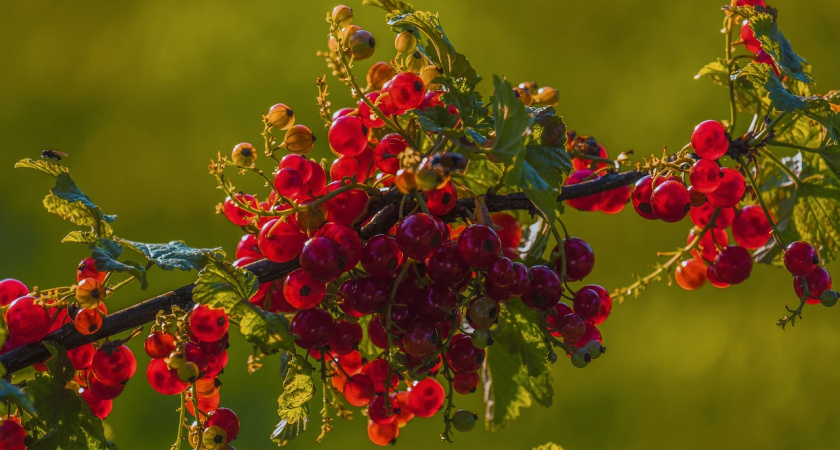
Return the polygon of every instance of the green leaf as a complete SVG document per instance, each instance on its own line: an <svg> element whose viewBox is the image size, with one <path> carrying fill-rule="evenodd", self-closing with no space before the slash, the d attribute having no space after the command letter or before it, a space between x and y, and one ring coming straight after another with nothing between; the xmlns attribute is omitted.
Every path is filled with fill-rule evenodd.
<svg viewBox="0 0 840 450"><path fill-rule="evenodd" d="M840 215L840 182L827 163L820 155L799 153L796 157L782 159L783 163L789 166L801 181L797 188L786 174L779 175L779 170L766 163L762 169L762 195L768 204L783 238L788 242L803 240L812 244L819 250L824 264L828 264L837 258L840 247L840 229L836 220ZM781 265L781 249L773 248L772 241L768 246L756 253L757 261Z"/></svg>
<svg viewBox="0 0 840 450"><path fill-rule="evenodd" d="M458 120L458 116L452 114L445 108L440 106L436 106L431 108L427 108L423 110L418 109L414 111L423 130L436 133L441 132L451 133L452 132L458 133L454 128Z"/></svg>
<svg viewBox="0 0 840 450"><path fill-rule="evenodd" d="M492 431L502 428L518 417L522 408L529 407L534 403L548 408L552 403L553 391L551 383L551 372L546 360L547 350L544 342L538 313L526 307L516 300L506 303L493 334L495 344L487 349L487 359L485 374L485 400L487 407L485 415L487 428Z"/></svg>
<svg viewBox="0 0 840 450"><path fill-rule="evenodd" d="M221 248L209 249L199 249L190 247L181 241L173 241L163 244L155 244L136 242L122 239L118 239L120 243L144 255L148 260L164 270L172 270L176 269L184 271L196 270L200 270L208 264L212 258L217 256L224 257L224 253Z"/></svg>
<svg viewBox="0 0 840 450"><path fill-rule="evenodd" d="M106 440L101 420L94 416L85 402L73 391L65 387L68 381L72 380L75 374L72 364L67 357L65 349L57 344L43 341L52 356L46 363L50 371L36 373L35 379L28 382L24 392L32 397L36 415L24 425L35 441L27 447L31 450L78 449L116 449L115 445Z"/></svg>
<svg viewBox="0 0 840 450"><path fill-rule="evenodd" d="M493 131L494 127L489 107L484 104L480 92L476 90L476 85L463 78L455 79L448 77L435 78L447 89L441 98L446 105L452 105L457 108L467 135L476 143L483 146L487 139L486 135Z"/></svg>
<svg viewBox="0 0 840 450"><path fill-rule="evenodd" d="M296 356L289 363L283 385L283 391L278 400L278 414L281 420L271 438L282 447L287 444L305 430L309 415L308 402L314 397L315 387L312 377L313 367L302 357Z"/></svg>
<svg viewBox="0 0 840 450"><path fill-rule="evenodd" d="M758 104L769 102L769 100L764 100L750 82L743 78L739 78L734 81L735 104L739 111L754 111ZM728 70L724 59L718 58L717 60L706 65L695 75L695 79L704 78L709 78L714 84L728 88L730 78L730 74ZM736 62L733 69L736 73L739 69Z"/></svg>
<svg viewBox="0 0 840 450"><path fill-rule="evenodd" d="M752 63L733 75L733 79L741 77L745 77L752 82L756 89L764 89L769 94L769 98L773 107L780 111L794 111L803 110L809 105L805 98L790 93L776 76L771 67L766 64Z"/></svg>
<svg viewBox="0 0 840 450"><path fill-rule="evenodd" d="M464 78L472 84L476 84L481 80L465 56L457 52L449 40L441 27L438 15L428 12L415 11L391 16L388 23L396 31L413 30L416 36L418 49L432 60L435 65L442 68L444 75L454 78Z"/></svg>
<svg viewBox="0 0 840 450"><path fill-rule="evenodd" d="M89 246L91 252L91 256L95 261L96 268L101 271L116 272L122 272L127 273L137 278L140 283L143 290L148 289L148 281L145 268L140 263L128 260L121 262L117 260L123 249L117 243L116 247L106 244L99 246L93 244ZM102 242L108 242L113 243L114 241L102 239Z"/></svg>
<svg viewBox="0 0 840 450"><path fill-rule="evenodd" d="M819 151L819 153L822 157L826 165L837 178L840 178L840 145L833 145Z"/></svg>
<svg viewBox="0 0 840 450"><path fill-rule="evenodd" d="M55 177L63 173L69 173L69 169L55 162L45 159L34 160L29 158L18 161L15 165L14 168L29 168L37 170Z"/></svg>
<svg viewBox="0 0 840 450"><path fill-rule="evenodd" d="M492 109L496 134L496 141L491 153L503 163L507 165L515 164L521 158L518 158L524 149L526 139L525 134L531 123L531 119L524 106L516 97L509 82L494 75L494 82L495 94L492 100Z"/></svg>
<svg viewBox="0 0 840 450"><path fill-rule="evenodd" d="M248 301L258 291L258 281L256 276L247 269L236 267L220 258L212 258L210 263L199 272L193 293L193 301L215 308L224 308L226 312L234 321L238 321L240 331L247 341L252 344L261 355L273 354L282 349L294 351L293 339L289 332L287 320L281 315L261 310Z"/></svg>
<svg viewBox="0 0 840 450"><path fill-rule="evenodd" d="M807 84L813 84L814 80L810 73L810 67L804 59L795 53L793 51L790 43L781 32L773 15L765 13L756 13L749 20L750 27L753 29L755 36L761 43L764 51L773 58L783 73L795 79Z"/></svg>
<svg viewBox="0 0 840 450"><path fill-rule="evenodd" d="M555 115L554 107L549 106L530 110L534 117L534 124L532 128L531 141L526 147L526 159L529 164L534 167L543 179L550 185L559 186L565 177L572 169L571 160L565 148L567 139L566 132L566 126L562 118Z"/></svg>
<svg viewBox="0 0 840 450"><path fill-rule="evenodd" d="M32 398L29 394L21 390L21 388L5 380L0 380L0 400L7 402L11 402L18 406L21 409L31 414L35 414L36 410L35 410Z"/></svg>

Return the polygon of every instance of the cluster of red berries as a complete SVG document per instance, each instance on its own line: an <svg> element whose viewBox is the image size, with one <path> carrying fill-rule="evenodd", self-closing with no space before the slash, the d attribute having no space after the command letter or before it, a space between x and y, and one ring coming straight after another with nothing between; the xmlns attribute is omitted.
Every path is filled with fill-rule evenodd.
<svg viewBox="0 0 840 450"><path fill-rule="evenodd" d="M28 435L20 421L19 417L15 415L11 415L0 419L0 448L8 450L26 450L25 440Z"/></svg>
<svg viewBox="0 0 840 450"><path fill-rule="evenodd" d="M591 136L578 136L570 132L567 146L569 151L580 155L572 158L573 170L566 179L564 184L568 186L596 179L615 167L608 163L609 154L604 146ZM565 201L567 205L580 211L598 211L608 214L616 214L622 210L630 199L631 191L630 186L621 186L611 190Z"/></svg>
<svg viewBox="0 0 840 450"><path fill-rule="evenodd" d="M204 449L231 449L228 444L238 436L239 422L235 413L227 408L220 408L220 390L222 383L218 378L228 361L229 319L224 310L196 304L186 316L187 321L160 321L146 339L144 345L146 353L152 358L147 368L147 379L153 389L164 395L176 395L184 393L186 411L197 419L191 428L189 436L191 441L200 440Z"/></svg>
<svg viewBox="0 0 840 450"><path fill-rule="evenodd" d="M755 62L762 64L766 64L772 68L777 77L782 76L778 66L771 56L762 49L761 42L757 39L748 19L745 19L742 23L740 30L741 43L743 44L747 51L755 55ZM750 6L758 8L766 8L767 6L764 0L738 0L737 6Z"/></svg>

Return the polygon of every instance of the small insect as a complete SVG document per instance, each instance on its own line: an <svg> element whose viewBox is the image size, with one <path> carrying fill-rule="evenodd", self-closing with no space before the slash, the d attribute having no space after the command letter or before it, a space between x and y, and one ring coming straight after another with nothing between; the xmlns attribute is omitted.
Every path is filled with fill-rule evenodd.
<svg viewBox="0 0 840 450"><path fill-rule="evenodd" d="M442 153L433 155L431 162L431 166L435 167L436 166L446 171L461 171L466 169L468 160L461 155L462 154L451 152Z"/></svg>
<svg viewBox="0 0 840 450"><path fill-rule="evenodd" d="M41 158L45 159L49 159L57 161L61 161L62 157L66 157L70 156L67 153L53 150L43 150L41 153Z"/></svg>

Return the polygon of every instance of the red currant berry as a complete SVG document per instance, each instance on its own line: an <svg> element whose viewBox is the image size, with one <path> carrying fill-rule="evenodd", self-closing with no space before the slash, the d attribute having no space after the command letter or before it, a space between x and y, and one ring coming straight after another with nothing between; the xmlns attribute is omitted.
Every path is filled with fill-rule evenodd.
<svg viewBox="0 0 840 450"><path fill-rule="evenodd" d="M339 181L347 177L351 178L360 183L365 181L366 177L367 168L362 166L356 157L344 156L334 160L330 168L330 176L332 180Z"/></svg>
<svg viewBox="0 0 840 450"><path fill-rule="evenodd" d="M400 426L404 425L413 419L415 415L411 411L408 404L408 393L405 391L400 391L393 394L392 399L396 404L399 410L397 416L396 423Z"/></svg>
<svg viewBox="0 0 840 450"><path fill-rule="evenodd" d="M77 268L77 281L80 282L86 278L93 278L102 283L107 275L107 272L101 272L96 268L95 259L91 258L87 258L82 260Z"/></svg>
<svg viewBox="0 0 840 450"><path fill-rule="evenodd" d="M368 415L370 419L377 424L386 425L395 423L399 412L397 404L392 398L388 399L385 394L381 393L374 396L368 407ZM389 406L385 404L389 402Z"/></svg>
<svg viewBox="0 0 840 450"><path fill-rule="evenodd" d="M819 265L820 259L818 253L814 247L808 243L803 241L797 241L792 243L785 249L784 260L785 268L795 276L809 276Z"/></svg>
<svg viewBox="0 0 840 450"><path fill-rule="evenodd" d="M715 220L714 227L724 230L730 226L735 216L735 212L733 208L720 208L708 202L699 207L693 207L689 213L689 217L694 225L701 229L706 227L717 209L721 209Z"/></svg>
<svg viewBox="0 0 840 450"><path fill-rule="evenodd" d="M508 213L495 213L491 215L494 224L502 229L496 230L503 247L511 247L515 248L520 245L522 238L522 227L516 217Z"/></svg>
<svg viewBox="0 0 840 450"><path fill-rule="evenodd" d="M275 173L274 184L275 190L282 196L296 200L300 200L305 196L304 185L300 174L296 169L284 168Z"/></svg>
<svg viewBox="0 0 840 450"><path fill-rule="evenodd" d="M599 309L597 314L591 318L585 319L586 323L591 323L595 325L599 325L605 321L610 316L612 305L612 301L608 292L602 286L593 284L591 285L582 286L581 290L589 290L595 292L599 297Z"/></svg>
<svg viewBox="0 0 840 450"><path fill-rule="evenodd" d="M581 211L596 211L600 205L603 195L602 193L599 193L574 199L566 200L566 203L571 207ZM565 186L569 186L597 178L593 171L586 169L577 170L568 175L564 183Z"/></svg>
<svg viewBox="0 0 840 450"><path fill-rule="evenodd" d="M367 433L370 441L377 446L386 446L394 444L399 434L400 427L396 422L386 425L377 423L371 420L368 424L367 429Z"/></svg>
<svg viewBox="0 0 840 450"><path fill-rule="evenodd" d="M585 153L589 156L605 159L609 157L608 153L605 147L594 140L594 138L589 137L589 139L582 141L583 145L575 145L573 148L578 151ZM572 160L572 165L574 170L583 170L587 169L596 170L607 166L607 164L602 162L596 162L590 159L574 157Z"/></svg>
<svg viewBox="0 0 840 450"><path fill-rule="evenodd" d="M576 342L583 336L586 330L586 323L579 315L572 313L573 314L568 314L562 317L559 322L558 331L567 343Z"/></svg>
<svg viewBox="0 0 840 450"><path fill-rule="evenodd" d="M485 349L478 349L473 346L471 337L464 334L454 336L451 340L448 351L446 353L446 357L449 364L455 372L475 372L480 368L484 361L485 357Z"/></svg>
<svg viewBox="0 0 840 450"><path fill-rule="evenodd" d="M442 188L426 191L427 201L426 203L430 213L439 216L447 215L457 204L457 192L454 186L451 182L447 182Z"/></svg>
<svg viewBox="0 0 840 450"><path fill-rule="evenodd" d="M483 225L474 224L466 228L461 234L458 239L458 249L463 261L473 267L478 268L487 268L497 259L501 248L501 242L499 237L493 229Z"/></svg>
<svg viewBox="0 0 840 450"><path fill-rule="evenodd" d="M582 318L586 320L597 316L600 310L600 297L599 293L592 289L584 288L586 289L581 289L575 294L573 304L574 312Z"/></svg>
<svg viewBox="0 0 840 450"><path fill-rule="evenodd" d="M606 191L603 194L598 208L602 213L609 214L616 214L623 210L625 206L631 198L631 190L630 186L623 186Z"/></svg>
<svg viewBox="0 0 840 450"><path fill-rule="evenodd" d="M362 249L361 262L362 266L366 272L375 277L387 277L395 273L401 267L403 256L396 239L388 235L377 235L372 238L366 243Z"/></svg>
<svg viewBox="0 0 840 450"><path fill-rule="evenodd" d="M631 199L633 206L637 213L644 218L651 220L659 219L658 215L654 211L651 204L651 198L653 191L653 178L649 175L647 175L637 181L632 192ZM657 186L662 182L660 177L657 181Z"/></svg>
<svg viewBox="0 0 840 450"><path fill-rule="evenodd" d="M296 257L300 252L305 241L305 235L301 233L296 224L278 219L274 219L263 225L258 237L258 242L259 248L263 255L271 261L280 263L290 261Z"/></svg>
<svg viewBox="0 0 840 450"><path fill-rule="evenodd" d="M326 311L319 308L314 308L298 312L291 321L290 330L293 334L298 336L294 343L300 347L306 349L321 348L328 344L334 325L333 317Z"/></svg>
<svg viewBox="0 0 840 450"><path fill-rule="evenodd" d="M238 435L240 427L240 423L236 414L231 410L227 408L219 408L209 413L207 419L204 423L204 428L218 427L225 431L227 438L227 443L235 440Z"/></svg>
<svg viewBox="0 0 840 450"><path fill-rule="evenodd" d="M369 107L367 103L360 99L357 106L358 106L359 116L366 127L371 128L380 128L386 125L385 124L384 120L378 117L376 113ZM389 107L390 102L385 102L383 101L377 106L383 114L389 117L393 114ZM376 104L377 100L380 96L380 92L375 92L366 93L366 97L371 103Z"/></svg>
<svg viewBox="0 0 840 450"><path fill-rule="evenodd" d="M210 357L218 355L224 352L229 346L229 334L225 333L222 338L215 341L199 341L199 346L204 353Z"/></svg>
<svg viewBox="0 0 840 450"><path fill-rule="evenodd" d="M504 289L512 296L520 296L524 294L529 287L531 282L531 276L530 272L526 266L519 262L513 262L512 266L515 272L514 279L512 283Z"/></svg>
<svg viewBox="0 0 840 450"><path fill-rule="evenodd" d="M334 241L326 237L317 237L317 236L306 242L300 254L299 260L301 269L313 278L326 282L334 281L342 274L347 263L347 258L343 247Z"/></svg>
<svg viewBox="0 0 840 450"><path fill-rule="evenodd" d="M406 353L417 358L425 358L431 355L440 348L441 340L440 336L435 326L420 322L413 325L407 328L402 338L402 343Z"/></svg>
<svg viewBox="0 0 840 450"><path fill-rule="evenodd" d="M479 383L479 375L475 372L467 373L469 372L459 372L455 374L453 381L453 389L460 394L465 395L470 394L475 392Z"/></svg>
<svg viewBox="0 0 840 450"><path fill-rule="evenodd" d="M772 226L760 205L746 205L736 216L732 223L732 233L735 240L738 244L747 249L757 249L762 247L769 241L772 236L773 231Z"/></svg>
<svg viewBox="0 0 840 450"><path fill-rule="evenodd" d="M707 194L708 201L714 205L721 208L727 208L736 206L742 199L746 190L746 184L743 175L734 169L725 167L721 169L722 176L720 184L716 190Z"/></svg>
<svg viewBox="0 0 840 450"><path fill-rule="evenodd" d="M755 36L754 32L749 24L749 20L744 20L740 29L740 36L746 49L750 52L754 54L762 49L761 43Z"/></svg>
<svg viewBox="0 0 840 450"><path fill-rule="evenodd" d="M361 407L368 405L371 401L375 393L374 381L369 376L362 374L357 374L348 379L343 388L343 393L348 403L354 406Z"/></svg>
<svg viewBox="0 0 840 450"><path fill-rule="evenodd" d="M18 280L9 278L7 279L0 280L0 306L4 306L8 305L13 301L30 293L26 285L19 281Z"/></svg>
<svg viewBox="0 0 840 450"><path fill-rule="evenodd" d="M35 303L36 299L28 296L24 296L13 301L5 313L5 319L9 334L9 338L19 344L26 344L40 341L47 335L51 327L51 322L49 312L42 306Z"/></svg>
<svg viewBox="0 0 840 450"><path fill-rule="evenodd" d="M602 336L600 332L597 327L589 323L585 323L585 330L583 335L575 344L575 348L580 348L584 347L591 341L596 341L602 344Z"/></svg>
<svg viewBox="0 0 840 450"><path fill-rule="evenodd" d="M403 72L398 74L391 79L387 86L384 86L382 92L388 94L393 104L396 109L405 111L419 107L423 103L425 96L425 86L423 81L417 74L410 72Z"/></svg>
<svg viewBox="0 0 840 450"><path fill-rule="evenodd" d="M513 283L516 273L512 261L508 258L503 256L499 258L488 268L487 275L488 280L492 279L492 283L498 287L506 287Z"/></svg>
<svg viewBox="0 0 840 450"><path fill-rule="evenodd" d="M318 306L326 293L326 287L325 283L312 277L310 274L302 269L296 269L287 275L283 284L283 295L287 302L294 307L300 310L307 310Z"/></svg>
<svg viewBox="0 0 840 450"><path fill-rule="evenodd" d="M92 363L92 359L96 351L96 349L92 342L67 351L67 355L76 371L84 370L89 368Z"/></svg>
<svg viewBox="0 0 840 450"><path fill-rule="evenodd" d="M356 281L352 294L354 302L354 306L361 314L370 314L380 311L387 303L390 296L390 284L384 280L371 277L366 277Z"/></svg>
<svg viewBox="0 0 840 450"><path fill-rule="evenodd" d="M458 303L458 296L444 286L435 284L431 284L423 288L418 295L416 305L417 313L424 319L431 323L441 323L454 314Z"/></svg>
<svg viewBox="0 0 840 450"><path fill-rule="evenodd" d="M698 192L705 193L712 192L718 188L722 177L720 167L715 161L706 159L700 159L693 164L689 176L691 184Z"/></svg>
<svg viewBox="0 0 840 450"><path fill-rule="evenodd" d="M379 358L366 363L362 369L362 373L367 376L373 381L375 393L384 393L386 389L386 381L388 378L390 370L390 379L389 390L395 389L398 385L400 380L398 375L394 371L390 369L387 361L383 359Z"/></svg>
<svg viewBox="0 0 840 450"><path fill-rule="evenodd" d="M394 133L384 136L376 146L374 150L374 166L384 173L393 175L400 169L399 156L407 147L406 141L398 134Z"/></svg>
<svg viewBox="0 0 840 450"><path fill-rule="evenodd" d="M651 197L651 205L653 210L663 221L671 223L680 221L685 217L691 208L688 190L682 182L673 180L667 180L655 188Z"/></svg>
<svg viewBox="0 0 840 450"><path fill-rule="evenodd" d="M398 223L396 231L396 240L397 244L404 254L409 257L418 260L424 260L430 256L441 244L441 232L437 220L431 215L420 213L416 213L408 216L403 219Z"/></svg>
<svg viewBox="0 0 840 450"><path fill-rule="evenodd" d="M92 359L91 370L94 376L101 382L106 385L113 386L127 381L134 375L137 366L135 357L130 349L124 345L114 346L107 344L98 350Z"/></svg>
<svg viewBox="0 0 840 450"><path fill-rule="evenodd" d="M339 118L331 123L328 133L328 140L331 148L338 156L356 156L364 151L368 143L367 139L368 131L359 117L347 115Z"/></svg>
<svg viewBox="0 0 840 450"><path fill-rule="evenodd" d="M338 355L343 355L352 353L361 341L363 336L363 332L361 327L358 323L345 320L341 320L336 322L332 330L330 338L328 342L329 348Z"/></svg>
<svg viewBox="0 0 840 450"><path fill-rule="evenodd" d="M715 287L720 289L729 287L731 285L723 281L718 277L714 264L710 264L707 269L706 273L706 277L710 284Z"/></svg>
<svg viewBox="0 0 840 450"><path fill-rule="evenodd" d="M281 160L279 165L279 169L292 169L298 172L303 183L307 183L311 179L313 172L312 164L306 157L296 154L291 153L284 156Z"/></svg>
<svg viewBox="0 0 840 450"><path fill-rule="evenodd" d="M203 374L203 377L208 378L213 378L219 375L227 364L228 362L228 355L227 351L223 351L217 354L207 355L208 359L208 363L206 369Z"/></svg>
<svg viewBox="0 0 840 450"><path fill-rule="evenodd" d="M674 278L679 286L688 291L694 290L699 288L706 282L707 276L707 268L705 263L701 260L693 258L682 261L675 270Z"/></svg>
<svg viewBox="0 0 840 450"><path fill-rule="evenodd" d="M362 245L361 239L354 229L349 226L331 223L327 223L317 230L314 237L325 237L340 245L344 252L345 258L345 263L342 268L342 272L348 271L357 265L361 259Z"/></svg>
<svg viewBox="0 0 840 450"><path fill-rule="evenodd" d="M436 249L426 261L426 275L433 281L447 286L451 286L461 281L469 274L470 270L469 266L461 259L457 242L447 242Z"/></svg>
<svg viewBox="0 0 840 450"><path fill-rule="evenodd" d="M113 406L113 401L111 400L101 399L97 397L88 389L82 389L78 392L81 397L87 404L93 414L97 417L103 420L111 413Z"/></svg>
<svg viewBox="0 0 840 450"><path fill-rule="evenodd" d="M241 239L237 245L235 254L235 258L238 259L247 257L254 258L254 260L262 259L263 257L258 245L256 236L251 234L246 234Z"/></svg>
<svg viewBox="0 0 840 450"><path fill-rule="evenodd" d="M27 432L15 417L10 417L0 421L0 447L6 450L25 450L24 442L27 436Z"/></svg>
<svg viewBox="0 0 840 450"><path fill-rule="evenodd" d="M794 289L797 297L801 299L804 295L803 278L808 283L808 291L809 297L805 300L809 304L819 304L822 293L827 290L831 289L832 285L831 277L828 271L823 267L817 267L812 273L805 277L798 276L794 277Z"/></svg>
<svg viewBox="0 0 840 450"><path fill-rule="evenodd" d="M314 197L322 195L326 185L326 173L321 165L313 161L308 161L311 169L311 175L309 181L306 182L306 186L304 190L307 196L315 198Z"/></svg>
<svg viewBox="0 0 840 450"><path fill-rule="evenodd" d="M74 326L79 333L85 335L89 335L97 332L102 327L103 321L103 313L97 308L83 308L79 310L74 318Z"/></svg>
<svg viewBox="0 0 840 450"><path fill-rule="evenodd" d="M223 308L211 308L205 305L195 304L189 317L189 322L190 330L193 336L202 341L210 342L219 340L227 333L229 326L229 322L228 317Z"/></svg>
<svg viewBox="0 0 840 450"><path fill-rule="evenodd" d="M729 246L718 254L714 262L715 272L717 278L726 283L731 284L738 284L744 281L750 276L753 263L752 257L748 251L742 247L738 246Z"/></svg>
<svg viewBox="0 0 840 450"><path fill-rule="evenodd" d="M256 219L256 215L241 208L234 200L229 197L227 197L224 203L223 212L226 218L235 225L242 226L248 225ZM247 194L241 192L234 195L235 197L241 203L246 205L253 209L259 209L259 202L253 195Z"/></svg>
<svg viewBox="0 0 840 450"><path fill-rule="evenodd" d="M433 378L427 378L416 383L408 392L408 402L409 408L417 417L426 418L431 417L440 410L443 405L445 398L445 392L441 384Z"/></svg>
<svg viewBox="0 0 840 450"><path fill-rule="evenodd" d="M549 268L544 266L535 266L530 268L531 281L529 287L521 297L522 301L531 308L536 310L543 311L553 307L559 300L563 292L561 280L556 273Z"/></svg>
<svg viewBox="0 0 840 450"><path fill-rule="evenodd" d="M88 372L87 379L87 386L90 392L96 397L105 400L111 400L119 396L125 388L125 384L118 384L111 387L100 382L93 376L91 372Z"/></svg>
<svg viewBox="0 0 840 450"><path fill-rule="evenodd" d="M729 139L724 127L720 122L712 120L707 120L697 125L691 136L691 144L697 154L703 159L716 160L723 156L727 152L729 145Z"/></svg>
<svg viewBox="0 0 840 450"><path fill-rule="evenodd" d="M578 281L589 275L594 268L595 260L594 252L587 242L579 238L571 237L563 241L566 263L566 281ZM561 269L560 264L563 262L559 259L555 262L557 271L559 275Z"/></svg>
<svg viewBox="0 0 840 450"><path fill-rule="evenodd" d="M360 189L351 189L337 195L326 202L327 212L327 220L334 223L351 226L356 218L363 216L367 213L367 207L368 196L366 192ZM342 186L340 182L334 182L326 187L328 192L332 192Z"/></svg>

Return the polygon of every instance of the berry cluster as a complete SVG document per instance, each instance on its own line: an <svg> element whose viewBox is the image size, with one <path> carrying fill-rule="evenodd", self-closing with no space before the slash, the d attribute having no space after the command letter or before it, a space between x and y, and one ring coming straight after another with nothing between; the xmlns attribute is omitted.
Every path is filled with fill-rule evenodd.
<svg viewBox="0 0 840 450"><path fill-rule="evenodd" d="M608 159L609 155L605 147L591 136L579 136L570 131L568 138L568 150L573 157L571 161L573 169L565 181L566 186L597 179L607 173L614 172L616 168L615 162ZM616 214L621 212L630 199L631 191L629 186L625 185L603 192L565 201L568 206L581 211L598 211L608 214Z"/></svg>

